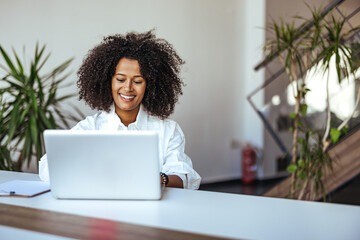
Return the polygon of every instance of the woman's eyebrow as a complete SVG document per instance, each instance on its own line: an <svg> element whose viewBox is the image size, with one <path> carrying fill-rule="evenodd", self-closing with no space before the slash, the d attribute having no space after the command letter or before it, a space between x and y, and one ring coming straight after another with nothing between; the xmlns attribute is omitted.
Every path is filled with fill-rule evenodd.
<svg viewBox="0 0 360 240"><path fill-rule="evenodd" d="M126 74L121 73L117 73L114 75L127 76ZM143 79L143 76L141 75L134 75L133 78L142 77Z"/></svg>
<svg viewBox="0 0 360 240"><path fill-rule="evenodd" d="M143 78L143 76L141 75L135 75L133 76L134 78L139 77Z"/></svg>
<svg viewBox="0 0 360 240"><path fill-rule="evenodd" d="M117 75L126 76L126 74L118 73L114 74Z"/></svg>

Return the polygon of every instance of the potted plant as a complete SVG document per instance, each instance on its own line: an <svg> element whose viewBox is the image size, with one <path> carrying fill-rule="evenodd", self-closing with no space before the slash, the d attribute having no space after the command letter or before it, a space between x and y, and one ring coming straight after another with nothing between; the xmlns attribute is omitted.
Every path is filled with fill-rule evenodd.
<svg viewBox="0 0 360 240"><path fill-rule="evenodd" d="M0 169L5 170L13 170L13 165L12 163L9 149L4 144L0 144ZM0 98L0 103L1 107L0 112L0 136L5 136L6 134L7 129L5 125L1 124L4 122L5 118L5 114L8 110L8 106L3 102L2 98Z"/></svg>
<svg viewBox="0 0 360 240"><path fill-rule="evenodd" d="M355 71L353 53L359 50L352 47L345 39L359 28L345 29L345 18L339 19L330 14L324 15L317 8L312 9L308 6L312 14L312 22L306 19L297 17L303 23L297 28L294 23L285 23L281 18L279 22L273 21L267 29L274 36L266 42L264 48L267 60L278 57L288 77L295 103L294 112L289 115L293 120L292 135L291 162L287 169L291 174L291 184L288 197L307 200L314 200L322 196L325 200L325 190L322 180L325 173L332 169L333 160L327 155L327 150L331 143L336 143L342 131L346 131L346 125L356 109L359 102L360 95L358 93L354 110L350 116L337 126L332 126L329 96L329 69L335 67L339 83L350 78L350 76L355 76ZM309 68L314 68L326 77L326 89L327 117L325 129L320 130L313 130L307 123L305 119L308 107L306 100L307 93L312 90L307 86Z"/></svg>
<svg viewBox="0 0 360 240"><path fill-rule="evenodd" d="M72 62L72 58L66 61L47 73L43 74L42 69L49 58L51 53L45 55L45 45L41 47L37 44L35 48L35 53L33 58L30 62L30 66L26 70L25 59L22 63L15 50L13 50L14 61L1 45L0 52L4 62L0 64L1 69L5 71L5 75L1 77L0 92L1 107L0 114L1 125L0 128L0 169L21 171L25 162L28 166L35 157L38 161L44 153L44 148L42 134L45 129L52 129L65 127L69 129L71 120L78 121L80 118L69 112L65 111L61 103L75 95L73 94L62 96L58 96L58 89L68 86L63 84L64 80L70 75L64 72ZM79 116L83 117L81 113L77 108L73 106Z"/></svg>

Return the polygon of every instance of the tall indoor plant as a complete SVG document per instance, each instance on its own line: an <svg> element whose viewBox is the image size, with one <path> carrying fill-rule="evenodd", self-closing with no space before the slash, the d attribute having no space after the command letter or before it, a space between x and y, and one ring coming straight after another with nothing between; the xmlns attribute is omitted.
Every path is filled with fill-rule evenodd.
<svg viewBox="0 0 360 240"><path fill-rule="evenodd" d="M342 130L346 129L346 125L351 116L346 119L338 126L331 126L331 118L328 83L330 78L327 77L326 99L327 105L327 119L325 128L320 131L315 131L309 127L304 119L307 113L306 97L308 92L312 90L308 88L306 80L310 68L314 67L323 74L328 76L330 67L334 66L336 70L339 83L344 79L349 79L349 75L354 75L355 71L352 55L354 51L359 51L350 46L346 39L351 34L359 28L347 30L344 28L345 22L345 18L339 19L329 14L324 16L319 9L315 8L311 10L312 14L312 21L302 18L298 18L302 23L299 27L295 27L293 23L285 23L281 18L279 22L274 21L267 29L273 34L273 37L267 41L264 49L268 60L278 57L284 69L292 87L292 91L295 102L294 112L290 116L293 120L292 135L291 162L287 169L291 174L291 186L289 192L289 197L294 198L312 200L319 198L321 196L325 197L325 192L322 180L327 171L331 170L333 162L327 153L328 146L337 141ZM358 94L355 106L356 109L359 100L360 94Z"/></svg>
<svg viewBox="0 0 360 240"><path fill-rule="evenodd" d="M21 171L24 163L29 166L31 161L35 158L38 160L44 153L44 148L42 134L45 129L52 129L64 127L70 128L70 124L69 120L76 120L80 119L73 114L64 111L64 107L61 103L75 95L73 94L62 96L58 96L58 92L59 88L67 86L62 84L69 74L65 72L72 60L71 58L47 73L42 74L42 69L49 58L51 53L45 55L45 45L41 47L37 44L35 48L35 53L33 58L30 62L30 66L26 70L25 59L22 62L14 49L13 52L14 61L1 45L0 48L0 53L3 59L0 66L5 73L1 78L0 93L1 106L0 115L1 124L0 131L0 168L3 169ZM82 113L75 108L80 117L82 117Z"/></svg>

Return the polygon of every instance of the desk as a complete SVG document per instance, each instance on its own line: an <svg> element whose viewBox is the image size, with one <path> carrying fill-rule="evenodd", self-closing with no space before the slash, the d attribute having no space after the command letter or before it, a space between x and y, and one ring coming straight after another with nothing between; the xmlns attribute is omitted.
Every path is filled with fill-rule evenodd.
<svg viewBox="0 0 360 240"><path fill-rule="evenodd" d="M51 193L46 193L33 198L23 198L1 197L0 203L26 207L27 211L44 210L62 214L71 214L80 218L86 217L109 220L116 223L121 222L128 225L135 224L150 228L162 229L168 233L173 231L184 233L205 235L204 238L220 238L255 239L360 239L360 207L347 205L271 198L234 194L167 188L161 201L85 200L58 200L52 197ZM39 180L38 175L32 174L0 171L0 182L16 179L27 180Z"/></svg>

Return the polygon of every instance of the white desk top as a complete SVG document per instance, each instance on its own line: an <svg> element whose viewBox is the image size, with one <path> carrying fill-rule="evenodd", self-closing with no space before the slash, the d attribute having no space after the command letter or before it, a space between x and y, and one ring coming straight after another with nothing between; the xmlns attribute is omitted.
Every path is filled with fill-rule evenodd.
<svg viewBox="0 0 360 240"><path fill-rule="evenodd" d="M168 188L165 192L163 199L159 201L79 200L58 200L52 197L51 193L46 193L33 198L0 197L0 203L10 204L85 216L101 218L130 223L166 229L183 231L232 238L261 239L360 239L360 207L347 205L326 203L312 202L251 196L245 195ZM39 180L38 175L31 174L0 171L0 183L13 179L30 180Z"/></svg>
<svg viewBox="0 0 360 240"><path fill-rule="evenodd" d="M31 231L22 229L4 226L0 226L0 233L1 239L12 240L26 239L27 240L73 240L70 238L68 238L60 236L49 234L38 232Z"/></svg>

